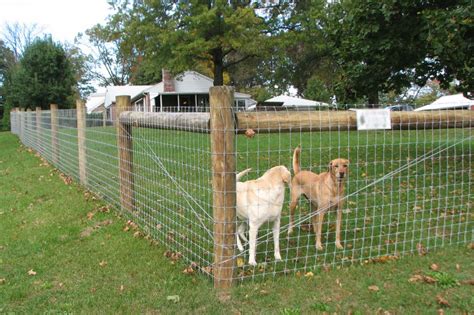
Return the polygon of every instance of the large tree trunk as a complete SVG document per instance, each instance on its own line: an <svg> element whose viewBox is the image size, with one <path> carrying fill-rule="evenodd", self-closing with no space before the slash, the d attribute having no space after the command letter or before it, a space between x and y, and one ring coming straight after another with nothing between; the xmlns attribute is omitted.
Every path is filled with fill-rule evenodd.
<svg viewBox="0 0 474 315"><path fill-rule="evenodd" d="M223 78L224 67L223 66L223 56L222 49L218 48L215 48L212 53L213 57L214 71L214 83L213 81L214 86L222 86L224 85Z"/></svg>
<svg viewBox="0 0 474 315"><path fill-rule="evenodd" d="M379 98L378 91L374 91L368 95L368 108L378 108L379 106Z"/></svg>

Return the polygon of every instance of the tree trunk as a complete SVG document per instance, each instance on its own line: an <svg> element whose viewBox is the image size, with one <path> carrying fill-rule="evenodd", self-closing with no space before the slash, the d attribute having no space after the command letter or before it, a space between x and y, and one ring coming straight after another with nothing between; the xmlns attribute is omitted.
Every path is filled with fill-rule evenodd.
<svg viewBox="0 0 474 315"><path fill-rule="evenodd" d="M222 49L218 48L214 49L212 55L213 55L214 71L214 83L213 81L214 86L222 86L224 85L223 78L224 67L223 66L223 56Z"/></svg>
<svg viewBox="0 0 474 315"><path fill-rule="evenodd" d="M368 95L368 108L378 108L379 106L379 98L378 91L374 91Z"/></svg>

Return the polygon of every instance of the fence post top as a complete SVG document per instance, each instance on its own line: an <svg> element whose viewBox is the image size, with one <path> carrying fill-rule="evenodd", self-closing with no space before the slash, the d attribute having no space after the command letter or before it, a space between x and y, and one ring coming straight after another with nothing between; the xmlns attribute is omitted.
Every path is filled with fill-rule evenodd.
<svg viewBox="0 0 474 315"><path fill-rule="evenodd" d="M56 104L50 104L50 109L54 110L58 109L58 105Z"/></svg>

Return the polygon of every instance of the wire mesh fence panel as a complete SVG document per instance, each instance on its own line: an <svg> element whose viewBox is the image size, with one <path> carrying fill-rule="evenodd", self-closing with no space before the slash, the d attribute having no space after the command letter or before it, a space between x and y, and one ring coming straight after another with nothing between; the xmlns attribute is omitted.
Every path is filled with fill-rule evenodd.
<svg viewBox="0 0 474 315"><path fill-rule="evenodd" d="M292 184L286 190L281 214L280 243L281 261L274 257L273 223L261 225L257 240L256 268L247 264L251 259L247 248L237 256L237 278L243 278L294 272L308 272L328 265L362 262L380 259L394 259L402 254L427 250L448 244L471 242L473 238L472 207L473 200L472 189L473 150L472 111L415 113L392 113L392 124L390 130L357 130L354 113L325 111L315 112L267 112L242 113L240 126L242 134L237 135L237 171L252 169L245 180L261 178L268 170L277 165L286 166L293 174ZM294 217L295 227L289 234L291 200L297 204ZM294 151L299 145L301 150L296 159L301 170L295 173ZM262 198L257 205L259 213L265 212L265 202ZM317 248L317 234L321 234L321 245ZM241 217L240 222L249 220Z"/></svg>
<svg viewBox="0 0 474 315"><path fill-rule="evenodd" d="M183 259L189 267L215 277L218 265L230 263L233 280L253 279L284 274L305 273L329 266L394 259L405 253L423 252L442 246L473 241L473 139L474 110L389 113L389 129L363 129L355 111L307 110L293 110L279 107L247 112L236 109L227 118L219 111L209 113L209 108L168 108L163 112L135 112L128 108L120 107L111 120L101 113L85 114L83 127L76 110L45 110L34 112L11 112L12 132L18 135L25 145L32 148L62 172L75 179L120 211L133 222L126 229L139 226L144 233L166 245L173 259ZM216 198L222 198L221 210L232 215L216 218ZM216 261L216 247L231 255ZM230 118L229 125L216 125L211 120ZM236 177L235 186L225 186L225 181ZM223 236L226 243L221 244L216 239ZM216 151L216 142L220 141L221 151ZM211 138L220 132L223 138Z"/></svg>

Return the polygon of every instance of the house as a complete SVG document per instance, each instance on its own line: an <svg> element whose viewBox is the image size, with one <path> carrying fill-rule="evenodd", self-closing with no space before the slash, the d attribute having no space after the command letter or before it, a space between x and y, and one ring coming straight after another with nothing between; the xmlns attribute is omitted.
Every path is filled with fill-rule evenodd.
<svg viewBox="0 0 474 315"><path fill-rule="evenodd" d="M187 71L173 78L168 71L163 70L162 76L163 81L144 90L131 99L136 111L149 112L191 112L204 111L209 105L209 90L213 85L213 79L194 71ZM235 106L240 110L244 110L256 103L249 94L234 92L234 98Z"/></svg>
<svg viewBox="0 0 474 315"><path fill-rule="evenodd" d="M105 98L105 92L103 93L96 93L92 94L87 98L86 103L87 112L90 113L103 113L105 110L104 102Z"/></svg>
<svg viewBox="0 0 474 315"><path fill-rule="evenodd" d="M301 98L284 95L280 95L269 99L265 101L260 105L265 106L269 106L280 107L283 109L299 109L312 110L318 108L329 108L329 104L322 102L315 101Z"/></svg>
<svg viewBox="0 0 474 315"><path fill-rule="evenodd" d="M465 97L464 97L462 93L459 94L443 96L438 99L432 103L415 109L414 111L442 110L468 109L474 110L474 100L469 99Z"/></svg>

